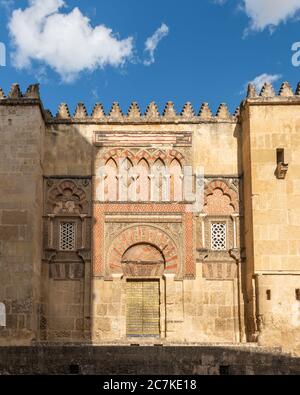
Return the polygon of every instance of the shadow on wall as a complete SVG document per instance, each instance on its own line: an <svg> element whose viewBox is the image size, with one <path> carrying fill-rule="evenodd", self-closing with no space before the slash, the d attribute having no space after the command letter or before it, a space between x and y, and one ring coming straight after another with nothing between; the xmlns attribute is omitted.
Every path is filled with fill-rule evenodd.
<svg viewBox="0 0 300 395"><path fill-rule="evenodd" d="M103 346L99 347L87 346L76 347L72 346L61 346L37 347L0 347L0 374L21 374L25 375L34 374L60 374L69 375L74 374L89 375L93 374L110 375L237 375L295 375L300 374L300 358L295 358L280 353L275 350L269 349L262 351L256 347L190 346L175 347L171 346L164 347L122 346Z"/></svg>

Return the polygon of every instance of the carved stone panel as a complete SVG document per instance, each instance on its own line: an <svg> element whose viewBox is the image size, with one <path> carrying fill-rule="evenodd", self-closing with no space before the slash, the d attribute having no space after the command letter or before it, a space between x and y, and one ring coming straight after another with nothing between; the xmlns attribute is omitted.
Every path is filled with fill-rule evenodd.
<svg viewBox="0 0 300 395"><path fill-rule="evenodd" d="M91 220L90 216L91 210L91 182L89 178L81 179L71 179L47 178L44 184L44 202L45 211L44 220L44 259L50 266L49 274L52 279L77 279L83 277L84 273L83 265L86 260L90 260L91 230Z"/></svg>
<svg viewBox="0 0 300 395"><path fill-rule="evenodd" d="M44 200L45 214L60 215L70 214L75 215L83 214L90 215L91 211L91 181L89 178L77 179L68 179L46 178L44 185Z"/></svg>

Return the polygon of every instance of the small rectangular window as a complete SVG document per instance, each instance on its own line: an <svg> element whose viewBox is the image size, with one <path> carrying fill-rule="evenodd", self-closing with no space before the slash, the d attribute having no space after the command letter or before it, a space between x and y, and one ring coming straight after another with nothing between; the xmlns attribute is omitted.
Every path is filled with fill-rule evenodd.
<svg viewBox="0 0 300 395"><path fill-rule="evenodd" d="M277 164L284 163L284 150L283 148L279 148L276 150L277 156Z"/></svg>
<svg viewBox="0 0 300 395"><path fill-rule="evenodd" d="M65 251L74 251L75 249L75 223L73 222L64 222L60 223L60 237L59 242L60 250Z"/></svg>
<svg viewBox="0 0 300 395"><path fill-rule="evenodd" d="M220 366L219 367L219 371L220 375L229 375L230 366L226 365L222 365Z"/></svg>
<svg viewBox="0 0 300 395"><path fill-rule="evenodd" d="M211 226L211 249L214 250L219 251L226 250L226 225L225 223L221 223L217 222L219 223L212 223Z"/></svg>
<svg viewBox="0 0 300 395"><path fill-rule="evenodd" d="M6 327L6 307L4 303L0 303L0 327Z"/></svg>
<svg viewBox="0 0 300 395"><path fill-rule="evenodd" d="M271 290L267 290L266 292L267 300L271 300Z"/></svg>
<svg viewBox="0 0 300 395"><path fill-rule="evenodd" d="M295 292L296 300L299 301L300 301L300 289L296 289Z"/></svg>

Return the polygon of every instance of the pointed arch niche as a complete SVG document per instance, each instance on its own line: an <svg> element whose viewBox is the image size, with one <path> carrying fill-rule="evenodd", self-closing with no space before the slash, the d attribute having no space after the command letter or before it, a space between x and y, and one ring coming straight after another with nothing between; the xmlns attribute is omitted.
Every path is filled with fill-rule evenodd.
<svg viewBox="0 0 300 395"><path fill-rule="evenodd" d="M171 162L170 167L170 200L173 201L178 201L178 202L183 200L183 181L182 168L180 162L177 160L179 159L175 159Z"/></svg>
<svg viewBox="0 0 300 395"><path fill-rule="evenodd" d="M167 200L166 199L166 187L167 187L166 183L167 179L166 177L167 173L166 168L164 161L160 158L158 158L154 163L153 167L152 168L152 177L153 182L152 187L152 200L157 201Z"/></svg>
<svg viewBox="0 0 300 395"><path fill-rule="evenodd" d="M137 185L136 183L137 191L137 201L145 201L145 202L150 200L150 177L149 179L150 171L150 167L147 161L143 158L138 162L137 171Z"/></svg>
<svg viewBox="0 0 300 395"><path fill-rule="evenodd" d="M107 201L115 201L117 200L118 190L118 186L117 177L118 171L117 164L113 158L109 158L106 163L105 166L105 171L104 192L104 200Z"/></svg>

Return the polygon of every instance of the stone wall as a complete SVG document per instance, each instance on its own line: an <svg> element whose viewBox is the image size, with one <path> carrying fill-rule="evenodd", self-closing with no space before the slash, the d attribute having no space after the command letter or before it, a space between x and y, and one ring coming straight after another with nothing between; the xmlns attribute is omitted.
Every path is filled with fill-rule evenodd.
<svg viewBox="0 0 300 395"><path fill-rule="evenodd" d="M84 325L85 321L84 302L84 279L72 280L60 280L50 279L47 271L43 276L42 296L43 294L42 303L41 336L41 340L61 342L69 342L84 341Z"/></svg>
<svg viewBox="0 0 300 395"><path fill-rule="evenodd" d="M235 375L288 375L300 373L300 360L283 354L279 350L250 347L177 346L160 347L114 346L87 346L43 347L38 346L34 347L0 347L0 374L72 374L122 375L218 375L222 374Z"/></svg>
<svg viewBox="0 0 300 395"><path fill-rule="evenodd" d="M283 84L278 97L267 83L259 96L251 86L246 101L241 104L241 114L230 115L225 104L220 106L215 117L204 103L198 116L188 102L179 115L170 101L161 115L153 102L142 115L136 103L132 103L126 116L115 102L106 116L101 105L96 105L90 117L80 103L71 118L67 105L61 105L56 118L43 109L36 86L30 86L25 94L14 84L7 98L0 88L0 301L6 305L7 327L0 327L0 345L27 345L36 340L68 343L122 341L126 338L126 281L131 277L148 278L149 274L136 264L137 270L132 274L126 265L129 249L145 243L159 253L161 264L154 273L160 282L160 325L162 338L168 341L238 342L253 341L265 345L280 345L285 350L299 354L300 298L300 207L300 156L299 125L300 84L295 95L287 84ZM138 162L144 154L152 167L158 159L165 158L169 170L173 159L177 158L177 185L173 178L173 189L178 189L181 165L204 168L205 182L204 207L201 213L188 213L191 202L173 198L171 202L145 200L136 204L115 200L108 204L99 201L98 190L102 175L98 173L99 167L114 155ZM62 221L76 223L76 247L67 252L58 246L58 230ZM225 227L222 250L217 251L212 248L212 224ZM278 149L284 149L284 158L278 163ZM103 182L109 196L108 181ZM114 173L115 183L119 175Z"/></svg>
<svg viewBox="0 0 300 395"><path fill-rule="evenodd" d="M200 342L221 342L235 343L241 341L243 333L241 329L241 317L238 305L237 279L227 280L209 280L202 277L201 272L201 264L197 264L199 276L192 280L176 280L173 275L165 275L160 281L160 320L161 338L166 341L187 342L191 341ZM115 275L112 281L106 281L99 279L94 280L93 294L95 303L93 304L92 339L95 344L104 344L108 341L135 342L135 338L126 338L126 282L129 278L122 278Z"/></svg>
<svg viewBox="0 0 300 395"><path fill-rule="evenodd" d="M42 179L42 164L43 160L45 127L39 103L25 98L23 102L9 103L0 106L0 263L0 301L6 305L7 323L6 328L0 327L0 344L4 345L13 344L30 344L31 340L38 338L38 325L41 277L42 208L43 202Z"/></svg>
<svg viewBox="0 0 300 395"><path fill-rule="evenodd" d="M299 220L300 210L300 188L299 128L300 124L299 109L299 101L297 96L292 97L290 91L287 97L279 99L278 97L250 98L243 108L243 125L244 167L247 180L244 184L246 227L246 252L248 271L248 298L254 300L253 307L257 328L258 339L263 344L280 344L287 350L293 349L299 353L300 311L300 301L296 290L300 288L300 224ZM277 153L279 149L285 151L280 163L278 163ZM270 90L268 95L273 96Z"/></svg>

